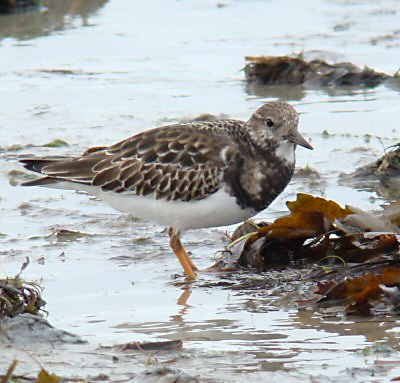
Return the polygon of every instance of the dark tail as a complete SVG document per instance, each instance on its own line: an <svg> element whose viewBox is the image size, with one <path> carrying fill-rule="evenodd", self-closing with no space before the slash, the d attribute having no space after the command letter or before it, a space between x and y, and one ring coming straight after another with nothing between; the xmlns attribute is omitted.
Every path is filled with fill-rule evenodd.
<svg viewBox="0 0 400 383"><path fill-rule="evenodd" d="M62 157L56 157L52 158L30 158L19 160L20 164L21 162L25 168L31 171L37 172L38 173L42 173L42 171L43 167L67 160L68 160L68 158Z"/></svg>
<svg viewBox="0 0 400 383"><path fill-rule="evenodd" d="M27 170L34 171L32 172L42 173L42 170L45 166L55 164L63 161L68 160L68 158L62 157L56 157L52 158L30 158L19 160ZM21 184L21 186L43 186L53 184L59 182L56 178L48 177L44 177L38 179L26 182Z"/></svg>

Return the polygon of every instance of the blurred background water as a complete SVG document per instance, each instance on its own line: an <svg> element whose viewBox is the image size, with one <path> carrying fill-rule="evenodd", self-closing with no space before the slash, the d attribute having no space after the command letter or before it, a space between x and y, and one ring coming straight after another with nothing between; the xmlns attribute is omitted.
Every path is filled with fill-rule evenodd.
<svg viewBox="0 0 400 383"><path fill-rule="evenodd" d="M314 376L325 379L353 379L346 368L366 368L365 358L356 353L375 342L398 343L398 321L385 319L373 320L329 319L321 315L298 311L294 304L278 305L273 291L249 292L218 287L219 276L207 275L190 288L181 284L182 277L174 278L180 267L169 250L167 236L161 227L121 215L99 202L74 193L37 188L24 189L15 185L21 168L17 160L26 155L77 154L92 146L106 145L152 127L176 122L205 112L245 119L264 101L279 98L287 100L301 113L300 130L313 142L314 151L297 150L298 166L312 165L320 175L319 180L296 179L260 218L269 219L285 208L283 203L301 191L323 196L369 210L392 198L384 193L339 185L339 175L370 163L383 153L383 147L397 143L399 136L400 89L383 85L372 89L359 87L327 88L249 86L244 80L244 55L282 55L303 53L305 58L321 58L330 62L348 61L392 74L400 68L399 1L343 1L249 0L193 1L154 0L147 2L122 0L48 1L30 12L0 15L0 262L5 274L13 275L27 255L32 262L24 273L26 279L40 279L44 287L50 321L56 326L78 333L96 345L135 340L184 339L194 359L186 364L187 372L225 381L244 381L237 373L247 374L247 379L271 379L276 376L299 381ZM225 246L223 229L191 231L184 239L195 261L204 267L211 263L215 252ZM60 228L88 233L73 240L60 239L56 234ZM65 140L69 146L53 148L39 146L57 139ZM66 368L54 362L54 368L65 372ZM214 287L201 287L207 281L214 283ZM0 366L5 369L11 354ZM188 303L181 296L190 296Z"/></svg>

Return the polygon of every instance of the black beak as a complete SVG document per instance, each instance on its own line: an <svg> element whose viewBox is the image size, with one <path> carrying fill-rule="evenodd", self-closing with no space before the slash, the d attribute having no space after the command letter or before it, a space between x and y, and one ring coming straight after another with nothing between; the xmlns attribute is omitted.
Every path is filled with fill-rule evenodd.
<svg viewBox="0 0 400 383"><path fill-rule="evenodd" d="M307 140L296 130L295 131L291 131L291 133L285 137L287 140L303 147L308 149L313 150L313 148Z"/></svg>

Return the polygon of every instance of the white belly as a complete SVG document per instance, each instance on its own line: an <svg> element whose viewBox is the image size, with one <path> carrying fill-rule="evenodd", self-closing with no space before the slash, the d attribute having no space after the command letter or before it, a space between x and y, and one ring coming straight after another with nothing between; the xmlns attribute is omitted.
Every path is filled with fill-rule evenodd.
<svg viewBox="0 0 400 383"><path fill-rule="evenodd" d="M104 192L100 188L84 185L80 185L68 182L62 182L51 187L66 189L72 189L84 191L97 197L116 209L141 219L159 223L165 226L171 226L177 231L183 232L189 229L223 226L238 223L257 214L256 210L250 209L242 209L236 204L236 200L222 189L205 199L188 202L157 200L150 196L139 196L129 193L122 193Z"/></svg>
<svg viewBox="0 0 400 383"><path fill-rule="evenodd" d="M251 209L241 209L236 203L235 198L220 190L206 199L189 202L156 200L151 197L146 197L127 194L123 195L110 192L104 192L96 193L96 196L103 200L116 209L125 212L142 219L159 223L166 226L171 226L176 230L182 232L189 229L222 226L238 223L258 213Z"/></svg>

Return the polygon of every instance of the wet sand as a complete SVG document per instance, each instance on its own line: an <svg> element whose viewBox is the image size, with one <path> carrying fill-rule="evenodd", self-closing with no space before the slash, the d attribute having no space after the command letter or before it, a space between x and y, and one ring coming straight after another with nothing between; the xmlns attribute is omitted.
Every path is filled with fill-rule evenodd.
<svg viewBox="0 0 400 383"><path fill-rule="evenodd" d="M392 74L398 70L400 58L397 34L400 8L396 1L374 2L317 1L306 5L291 0L283 7L279 1L174 2L169 0L141 4L140 12L132 1L86 1L87 8L52 7L35 15L0 15L0 102L0 264L4 274L14 275L27 255L31 262L23 274L24 278L41 282L51 325L81 336L89 344L48 346L27 340L23 346L4 344L0 353L0 372L5 371L15 356L20 360L16 373L34 375L40 368L22 349L30 351L50 372L90 380L104 372L108 381L131 378L148 367L148 354L99 347L131 342L183 339L183 350L155 353L157 361L209 382L278 381L288 381L365 382L398 377L398 318L360 318L298 309L295 298L298 284L280 284L264 289L240 288L250 279L271 280L271 274L203 274L191 286L186 284L179 265L170 250L164 228L119 214L100 202L72 192L14 186L24 178L17 160L27 155L69 155L83 152L88 147L109 144L154 126L173 123L203 113L224 114L245 120L264 101L281 97L293 104L300 113L300 129L316 149L312 152L297 150L298 167L313 166L322 177L314 181L298 176L270 207L256 218L271 220L285 209L284 202L303 191L370 210L391 199L389 195L338 185L341 172L349 173L381 156L384 148L399 141L399 90L384 86L371 89L364 88L248 87L242 71L245 55L284 55L303 51L310 57L350 62ZM226 245L225 231L232 232L235 227L190 231L183 239L200 268L212 264L216 252ZM40 147L56 139L67 141L68 147ZM62 229L84 233L73 236L57 235ZM278 19L284 12L286 24Z"/></svg>

